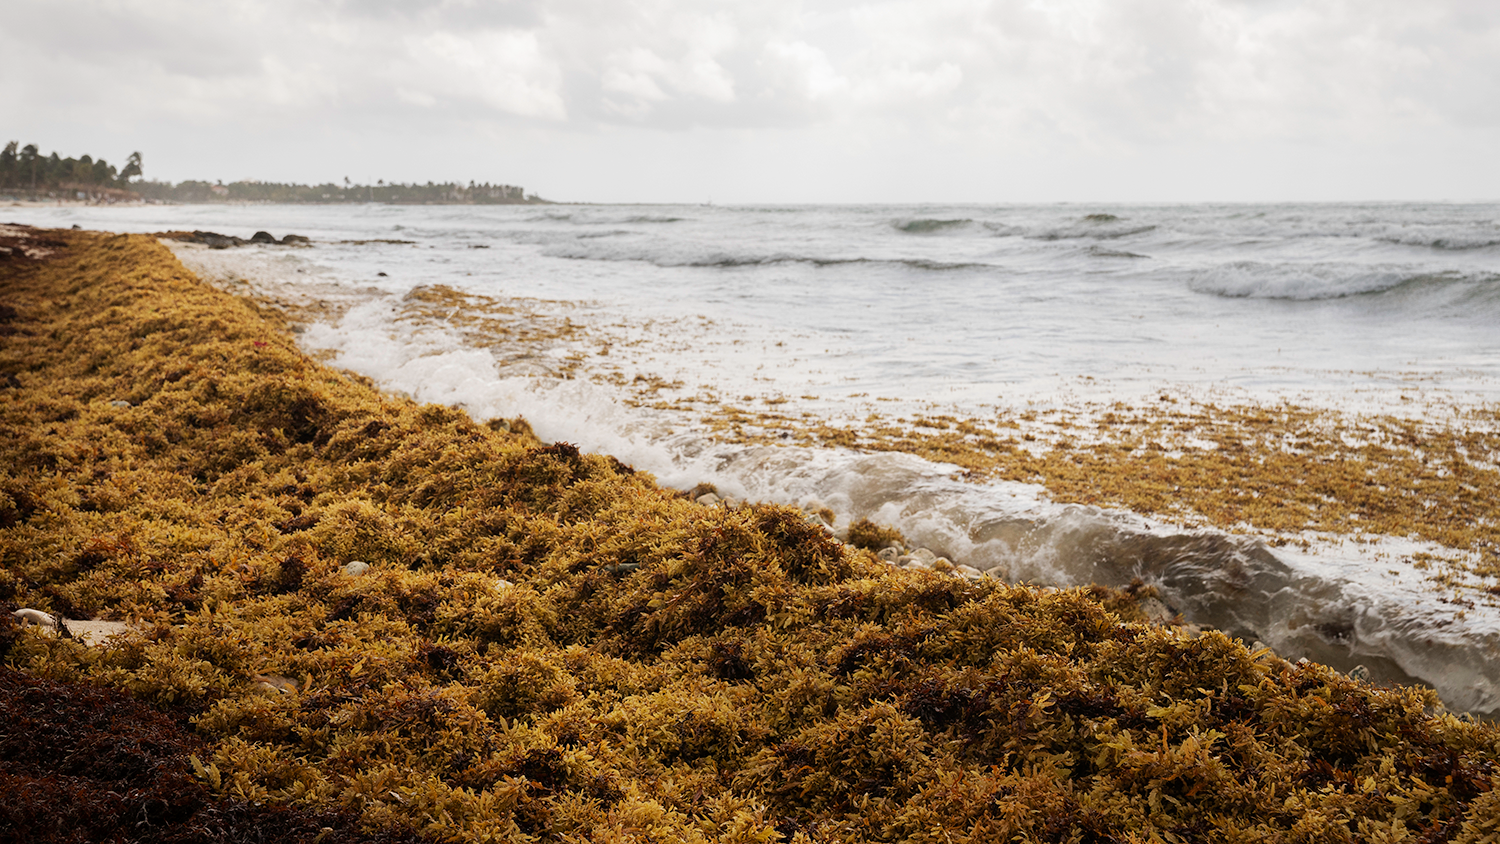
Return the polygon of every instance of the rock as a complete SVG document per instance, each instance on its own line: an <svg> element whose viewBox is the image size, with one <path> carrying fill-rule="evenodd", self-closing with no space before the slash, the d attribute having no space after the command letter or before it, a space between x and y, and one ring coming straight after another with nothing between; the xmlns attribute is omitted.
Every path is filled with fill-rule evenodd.
<svg viewBox="0 0 1500 844"><path fill-rule="evenodd" d="M621 563L603 566L602 569L607 572L612 574L621 575L627 574L636 570L639 568L639 563L633 562L624 562Z"/></svg>
<svg viewBox="0 0 1500 844"><path fill-rule="evenodd" d="M513 587L515 585L508 580L500 579L494 585L494 590L498 592L507 590Z"/></svg>
<svg viewBox="0 0 1500 844"><path fill-rule="evenodd" d="M187 240L206 245L213 249L222 249L244 245L245 241L237 237L223 235L215 232L195 230Z"/></svg>
<svg viewBox="0 0 1500 844"><path fill-rule="evenodd" d="M91 646L100 646L106 644L109 639L129 633L136 628L125 622L67 619L64 623L70 633L77 639Z"/></svg>
<svg viewBox="0 0 1500 844"><path fill-rule="evenodd" d="M1169 624L1176 618L1176 613L1163 602L1154 597L1148 597L1139 602L1140 609L1150 622L1161 625Z"/></svg>
<svg viewBox="0 0 1500 844"><path fill-rule="evenodd" d="M258 231L253 234L249 240L250 243L258 243L277 244L278 242L274 236L265 231Z"/></svg>
<svg viewBox="0 0 1500 844"><path fill-rule="evenodd" d="M295 234L288 234L283 236L280 242L283 245L310 245L311 241L309 237Z"/></svg>
<svg viewBox="0 0 1500 844"><path fill-rule="evenodd" d="M964 564L960 564L954 567L953 574L975 581L982 580L987 577L984 572L974 567Z"/></svg>
<svg viewBox="0 0 1500 844"><path fill-rule="evenodd" d="M387 273L383 272L385 271L380 271L376 273L377 278L378 277L388 277Z"/></svg>
<svg viewBox="0 0 1500 844"><path fill-rule="evenodd" d="M921 560L930 566L938 557L934 552L926 548L917 548L910 553L911 557Z"/></svg>
<svg viewBox="0 0 1500 844"><path fill-rule="evenodd" d="M22 626L39 626L49 630L55 631L59 629L58 621L51 615L42 611L30 608L23 608L14 611L12 614Z"/></svg>
<svg viewBox="0 0 1500 844"><path fill-rule="evenodd" d="M341 569L345 575L353 577L361 576L368 572L370 568L369 564L363 561L355 561L348 562Z"/></svg>
<svg viewBox="0 0 1500 844"><path fill-rule="evenodd" d="M910 555L897 559L902 568L909 570L932 570L932 564L928 561L918 557Z"/></svg>
<svg viewBox="0 0 1500 844"><path fill-rule="evenodd" d="M280 694L289 694L296 693L300 688L297 681L278 675L271 674L267 675L257 674L251 678L254 683L254 688L261 691L268 691Z"/></svg>
<svg viewBox="0 0 1500 844"><path fill-rule="evenodd" d="M699 504L705 506L713 506L719 504L721 500L715 493L710 492L702 495L694 500Z"/></svg>
<svg viewBox="0 0 1500 844"><path fill-rule="evenodd" d="M954 572L955 566L950 560L942 557L938 557L931 562L932 570L944 573Z"/></svg>
<svg viewBox="0 0 1500 844"><path fill-rule="evenodd" d="M1349 671L1348 676L1352 679L1360 682L1367 683L1371 682L1371 672L1364 664L1358 664Z"/></svg>
<svg viewBox="0 0 1500 844"><path fill-rule="evenodd" d="M133 406L128 400L113 400L108 403L111 407L120 408L129 408Z"/></svg>
<svg viewBox="0 0 1500 844"><path fill-rule="evenodd" d="M875 555L881 560L894 563L902 554L900 546L888 546L879 550Z"/></svg>
<svg viewBox="0 0 1500 844"><path fill-rule="evenodd" d="M825 525L831 527L837 522L837 517L834 511L830 508L818 501L814 500L803 505L802 509L804 513L817 518Z"/></svg>

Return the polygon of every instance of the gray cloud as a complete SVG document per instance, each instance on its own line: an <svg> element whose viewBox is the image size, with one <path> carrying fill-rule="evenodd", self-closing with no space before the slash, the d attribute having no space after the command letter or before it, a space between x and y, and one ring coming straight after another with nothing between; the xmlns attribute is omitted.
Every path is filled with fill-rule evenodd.
<svg viewBox="0 0 1500 844"><path fill-rule="evenodd" d="M658 148L697 149L704 133L740 138L801 133L810 150L836 137L849 146L924 147L971 158L992 150L1049 160L1154 160L1163 149L1276 149L1303 144L1326 156L1357 147L1394 161L1427 143L1430 155L1481 147L1500 127L1500 6L1464 0L1336 0L1315 4L1274 0L1061 0L1044 4L1011 0L870 0L862 2L683 0L319 0L247 0L234 4L198 4L173 0L12 0L0 38L0 103L12 117L12 133L159 139L171 132L233 146L249 167L290 169L273 157L300 146L306 167L328 166L331 138L367 133L370 150L342 151L356 159L387 155L384 144L425 142L435 148L468 149L485 137L535 149L561 148L560 138L607 145L635 132L655 133ZM209 160L180 137L165 143L180 160ZM233 138L261 139L264 151L239 147Z"/></svg>

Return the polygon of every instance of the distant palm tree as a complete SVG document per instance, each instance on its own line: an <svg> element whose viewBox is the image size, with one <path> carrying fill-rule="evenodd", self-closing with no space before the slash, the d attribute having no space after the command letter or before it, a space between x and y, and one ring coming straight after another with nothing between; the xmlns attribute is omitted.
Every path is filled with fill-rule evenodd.
<svg viewBox="0 0 1500 844"><path fill-rule="evenodd" d="M143 176L142 163L142 154L138 151L132 153L128 156L126 165L120 172L118 177L120 182L128 182L129 179Z"/></svg>

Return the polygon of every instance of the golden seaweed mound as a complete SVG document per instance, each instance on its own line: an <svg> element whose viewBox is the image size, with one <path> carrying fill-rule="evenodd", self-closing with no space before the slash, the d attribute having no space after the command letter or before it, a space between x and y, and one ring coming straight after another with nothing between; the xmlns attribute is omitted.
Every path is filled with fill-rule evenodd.
<svg viewBox="0 0 1500 844"><path fill-rule="evenodd" d="M1371 688L1315 664L1292 665L1213 632L1199 636L1124 620L1104 606L1102 590L1046 590L891 569L782 506L701 507L611 458L534 440L521 425L478 425L457 410L394 399L300 354L272 315L202 284L148 237L12 230L51 247L9 251L0 272L0 659L40 682L111 687L189 723L203 751L163 760L221 798L358 819L371 834L402 830L445 841L1485 842L1500 836L1496 729L1446 715L1428 690ZM136 631L98 646L10 620L18 606L69 618L128 621ZM30 834L12 812L0 838Z"/></svg>

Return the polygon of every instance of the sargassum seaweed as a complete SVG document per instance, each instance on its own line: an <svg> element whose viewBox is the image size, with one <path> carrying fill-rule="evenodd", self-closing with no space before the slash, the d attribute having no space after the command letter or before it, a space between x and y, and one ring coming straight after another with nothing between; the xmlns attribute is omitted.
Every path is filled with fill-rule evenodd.
<svg viewBox="0 0 1500 844"><path fill-rule="evenodd" d="M352 819L370 834L449 841L1492 841L1500 834L1496 729L1446 715L1430 691L1363 685L1316 664L1292 665L1212 631L1197 637L1123 618L1107 590L1048 590L890 569L781 506L702 507L611 458L535 440L522 424L479 425L457 410L397 400L299 353L274 315L200 283L149 237L30 231L52 254L0 262L4 333L0 364L0 658L27 688L106 687L127 696L114 717L144 725L159 714L193 735L160 751L170 768L218 799ZM17 606L65 617L128 620L138 631L97 648L12 621ZM124 765L114 789L123 794L166 769ZM163 817L159 840L187 840L188 828ZM36 833L12 812L0 836ZM69 776L60 757L26 776Z"/></svg>

